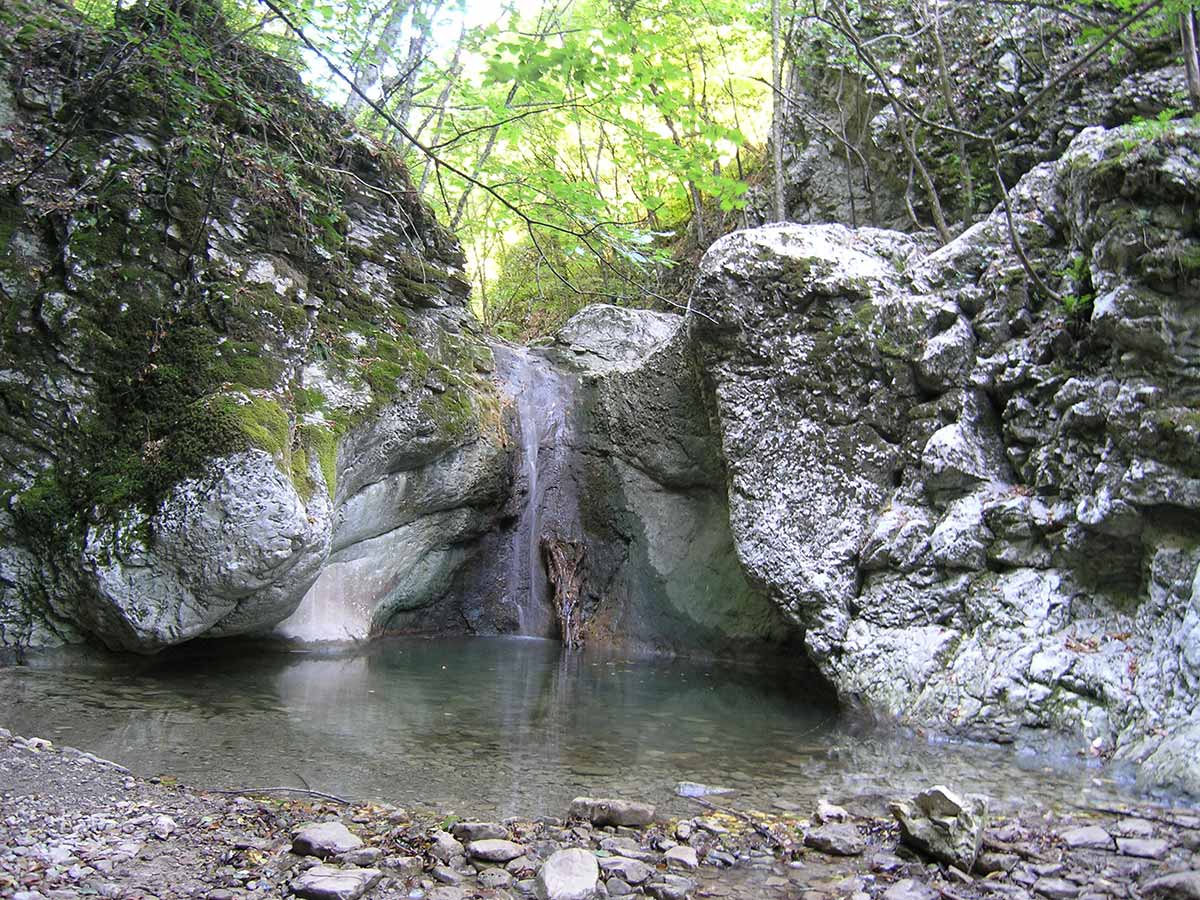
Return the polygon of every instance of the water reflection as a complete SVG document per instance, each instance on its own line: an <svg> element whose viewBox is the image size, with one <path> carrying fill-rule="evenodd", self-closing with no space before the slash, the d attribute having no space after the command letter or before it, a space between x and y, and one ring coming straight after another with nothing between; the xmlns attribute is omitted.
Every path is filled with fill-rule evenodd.
<svg viewBox="0 0 1200 900"><path fill-rule="evenodd" d="M810 809L818 795L845 800L917 789L937 780L986 791L1005 803L1078 800L1083 790L1109 794L1112 785L1092 783L1097 773L1069 763L1054 769L1005 749L938 745L841 721L827 708L803 703L804 691L783 673L561 653L556 642L501 638L448 641L385 641L342 655L205 649L130 671L89 672L14 668L0 670L0 724L22 734L35 734L111 757L144 774L170 773L200 787L304 786L345 795L497 815L559 813L580 792L646 797L682 814L696 809L670 795L676 781L691 780L735 788L740 806Z"/></svg>

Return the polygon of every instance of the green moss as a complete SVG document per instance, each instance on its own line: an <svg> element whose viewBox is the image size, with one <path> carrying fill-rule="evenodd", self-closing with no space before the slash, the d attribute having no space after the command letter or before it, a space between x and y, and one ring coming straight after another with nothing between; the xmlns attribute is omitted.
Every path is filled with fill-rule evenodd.
<svg viewBox="0 0 1200 900"><path fill-rule="evenodd" d="M338 437L335 428L314 423L299 426L301 445L305 452L315 455L331 498L336 492Z"/></svg>
<svg viewBox="0 0 1200 900"><path fill-rule="evenodd" d="M215 415L234 421L238 429L252 445L281 458L290 447L290 432L288 415L279 403L271 399L243 394L229 394L215 396L207 402L207 406Z"/></svg>

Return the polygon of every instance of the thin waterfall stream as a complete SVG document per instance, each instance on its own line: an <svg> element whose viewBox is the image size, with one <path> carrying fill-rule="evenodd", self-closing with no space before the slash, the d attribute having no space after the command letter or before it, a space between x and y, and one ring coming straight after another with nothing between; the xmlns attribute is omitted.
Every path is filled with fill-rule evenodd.
<svg viewBox="0 0 1200 900"><path fill-rule="evenodd" d="M518 608L519 634L534 636L568 636L571 621L559 614L560 624L555 631L555 590L544 561L545 547L570 539L578 532L578 495L572 481L571 464L575 441L572 431L576 387L575 378L553 365L545 356L526 348L501 346L495 349L502 386L512 399L518 435L517 455L518 487L525 491L509 552L509 588Z"/></svg>

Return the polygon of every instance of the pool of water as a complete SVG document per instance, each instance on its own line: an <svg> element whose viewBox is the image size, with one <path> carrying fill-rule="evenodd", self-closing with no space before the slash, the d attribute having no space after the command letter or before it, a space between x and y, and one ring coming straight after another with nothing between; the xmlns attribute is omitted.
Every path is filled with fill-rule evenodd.
<svg viewBox="0 0 1200 900"><path fill-rule="evenodd" d="M200 788L308 787L356 799L374 799L473 815L562 814L571 798L584 793L651 800L672 814L696 814L698 806L673 794L676 782L689 781L735 789L728 801L742 808L809 812L819 796L850 803L912 792L936 782L987 793L1004 809L1039 801L1048 805L1110 797L1122 789L1109 774L1065 756L1023 753L1006 748L932 742L915 735L844 720L829 708L806 700L814 692L779 670L566 653L555 642L510 638L436 641L387 640L336 653L197 644L188 654L125 668L0 667L0 725L22 735L34 735L95 752L145 775L169 774Z"/></svg>

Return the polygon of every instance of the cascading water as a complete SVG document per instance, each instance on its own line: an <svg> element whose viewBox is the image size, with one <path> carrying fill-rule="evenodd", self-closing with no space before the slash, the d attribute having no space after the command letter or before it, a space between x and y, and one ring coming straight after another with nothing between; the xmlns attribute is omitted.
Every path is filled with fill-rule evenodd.
<svg viewBox="0 0 1200 900"><path fill-rule="evenodd" d="M508 593L516 607L520 634L553 637L557 632L551 586L542 557L545 538L561 539L578 533L578 500L571 467L575 438L572 427L576 379L560 370L535 351L514 347L495 347L502 386L512 399L519 438L517 449L518 487L525 490L508 551Z"/></svg>

